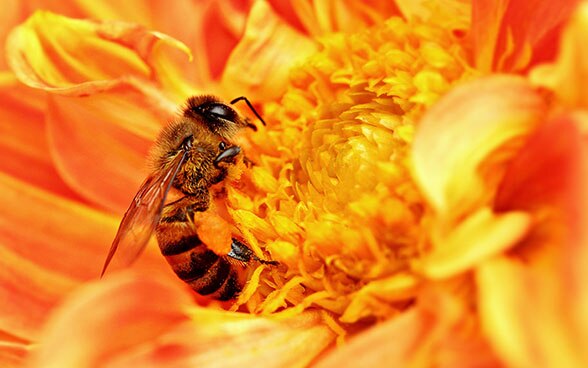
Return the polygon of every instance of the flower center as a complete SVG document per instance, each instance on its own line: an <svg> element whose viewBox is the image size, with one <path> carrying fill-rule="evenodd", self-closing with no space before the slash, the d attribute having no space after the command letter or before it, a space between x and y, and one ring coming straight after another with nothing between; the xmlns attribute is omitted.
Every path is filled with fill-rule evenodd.
<svg viewBox="0 0 588 368"><path fill-rule="evenodd" d="M410 175L410 148L416 123L424 111L455 83L470 76L463 47L450 31L430 24L408 23L399 18L392 18L382 24L355 34L334 34L321 39L321 49L291 73L290 86L279 104L265 105L265 117L271 123L266 133L256 134L253 138L260 164L252 169L252 180L257 186L257 193L247 195L249 205L243 207L245 193L236 192L231 195L235 207L234 216L245 232L250 232L281 266L275 269L265 268L259 279L254 278L244 293L248 308L257 313L294 313L310 307L322 308L336 315L341 322L352 323L365 318L388 318L410 302L418 285L418 278L412 275L410 265L425 240L420 229L423 222L423 202ZM257 221L244 220L253 216Z"/></svg>

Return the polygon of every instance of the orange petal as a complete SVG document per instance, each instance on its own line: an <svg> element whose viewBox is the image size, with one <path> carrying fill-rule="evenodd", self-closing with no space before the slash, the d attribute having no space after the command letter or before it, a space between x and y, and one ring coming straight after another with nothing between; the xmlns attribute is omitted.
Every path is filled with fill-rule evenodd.
<svg viewBox="0 0 588 368"><path fill-rule="evenodd" d="M0 301L0 329L27 340L34 340L37 336L39 328L46 318L47 314L62 297L81 281L98 277L104 258L115 233L119 220L70 200L62 198L34 187L0 173L0 201L2 208L0 212ZM167 267L160 256L149 255L142 259L145 268L156 272L154 266L163 267L167 272Z"/></svg>
<svg viewBox="0 0 588 368"><path fill-rule="evenodd" d="M536 249L535 254L547 247L551 252L547 261L550 268L561 272L557 275L561 294L554 297L564 302L568 307L565 314L570 321L567 326L579 337L574 339L583 345L576 350L585 352L588 339L588 322L585 311L588 307L588 294L585 287L585 281L588 277L588 234L585 215L588 204L588 145L582 131L588 124L588 117L583 114L575 114L561 117L543 126L533 135L507 171L496 200L497 208L503 210L521 209L536 212L537 222L535 234L531 239ZM531 258L530 249L527 245L525 255L529 264L536 265L535 259L542 261L537 266L544 270L546 261L536 256ZM583 358L588 361L588 356Z"/></svg>
<svg viewBox="0 0 588 368"><path fill-rule="evenodd" d="M491 343L506 365L514 367L579 367L586 366L587 361L582 361L583 352L577 348L578 341L566 328L566 311L559 308L562 300L554 284L554 274L534 272L513 261L508 260L504 257L484 263L477 272L476 279L479 289L478 302L483 328Z"/></svg>
<svg viewBox="0 0 588 368"><path fill-rule="evenodd" d="M1 74L0 91L0 154L4 157L0 161L0 171L32 185L55 194L79 200L79 196L68 187L60 177L48 153L49 149L46 139L46 134L43 114L44 102L44 94L26 87L19 83L11 73L6 72Z"/></svg>
<svg viewBox="0 0 588 368"><path fill-rule="evenodd" d="M47 114L47 131L51 154L59 172L67 183L78 193L93 203L121 214L125 211L143 179L147 176L146 161L148 150L160 125L156 116L148 110L140 108L145 104L143 95L129 92L127 93L102 93L85 98L75 99L57 96L51 98Z"/></svg>
<svg viewBox="0 0 588 368"><path fill-rule="evenodd" d="M312 41L296 31L279 18L265 1L257 1L253 6L243 37L230 56L222 78L222 84L228 94L234 95L236 90L254 100L270 100L279 97L286 88L290 68L316 50L316 46Z"/></svg>
<svg viewBox="0 0 588 368"><path fill-rule="evenodd" d="M148 3L143 0L131 0L121 3L114 0L105 0L98 2L94 2L90 0L21 0L21 8L29 15L39 9L46 10L69 17L78 18L103 19L121 20L148 25L152 18L152 13Z"/></svg>
<svg viewBox="0 0 588 368"><path fill-rule="evenodd" d="M118 277L89 285L77 292L54 315L49 322L41 343L32 360L32 367L74 367L78 368L99 366L120 367L138 366L143 367L182 367L187 366L210 367L222 364L231 365L254 366L263 362L263 366L305 366L320 352L333 341L334 335L321 321L317 314L305 314L290 320L278 321L242 314L197 307L189 308L192 303L190 294L174 285L161 282L155 279L133 274L125 274Z"/></svg>
<svg viewBox="0 0 588 368"><path fill-rule="evenodd" d="M119 22L94 22L67 18L44 11L38 11L23 24L12 31L7 40L7 59L13 71L22 82L32 87L70 95L85 95L99 87L105 88L112 87L115 82L121 83L121 79L130 77L157 82L178 79L166 74L167 70L173 75L173 69L161 64L161 45L166 44L189 54L187 47L180 42L168 36L154 32L149 32L137 25Z"/></svg>
<svg viewBox="0 0 588 368"><path fill-rule="evenodd" d="M319 361L316 367L324 368L337 367L356 367L360 365L368 367L390 367L391 362L397 367L427 367L436 366L459 367L497 367L499 363L479 332L471 316L464 307L446 293L426 293L430 294L420 299L422 303L383 323L370 328L353 338L346 344L332 351Z"/></svg>
<svg viewBox="0 0 588 368"><path fill-rule="evenodd" d="M502 160L513 155L517 146L512 143L525 136L540 120L545 108L543 101L523 79L513 76L497 75L479 80L455 88L428 111L422 119L418 128L413 147L414 172L416 179L434 210L442 217L455 219L489 201L488 193L493 193L493 188L502 173ZM499 155L495 152L502 149Z"/></svg>
<svg viewBox="0 0 588 368"><path fill-rule="evenodd" d="M555 53L555 43L562 24L578 4L578 0L529 2L524 0L477 0L473 2L472 17L472 34L474 45L474 54L476 67L485 72L496 71L519 71L527 68L530 64L551 58Z"/></svg>
<svg viewBox="0 0 588 368"><path fill-rule="evenodd" d="M558 97L558 100L565 105L571 107L588 108L588 93L584 90L588 82L588 51L585 46L588 42L588 3L583 2L574 14L561 38L559 54L554 64L540 66L531 71L531 79L534 83L551 88Z"/></svg>
<svg viewBox="0 0 588 368"><path fill-rule="evenodd" d="M369 0L365 1L349 0L334 1L328 0L293 0L289 9L284 5L277 1L270 1L281 15L286 15L285 19L291 20L295 14L296 21L291 23L299 29L302 29L297 25L301 23L304 30L309 34L316 37L333 32L352 32L382 22L392 16L401 14L394 1L386 2L388 1Z"/></svg>
<svg viewBox="0 0 588 368"><path fill-rule="evenodd" d="M26 358L30 350L27 344L20 343L16 342L9 342L0 340L0 366L4 368L23 367Z"/></svg>
<svg viewBox="0 0 588 368"><path fill-rule="evenodd" d="M19 23L25 18L25 14L22 8L21 0L8 0L2 3L2 12L0 12L0 71L7 69L6 60L4 53L6 38L11 29Z"/></svg>
<svg viewBox="0 0 588 368"><path fill-rule="evenodd" d="M392 320L372 328L356 337L343 347L334 351L329 354L317 364L317 368L342 367L349 367L356 366L359 361L365 366L374 367L389 367L390 361L399 366L408 366L413 358L418 360L417 353L420 345L426 338L427 331L434 325L433 317L413 309Z"/></svg>
<svg viewBox="0 0 588 368"><path fill-rule="evenodd" d="M299 6L295 6L294 2L290 1L268 0L268 2L272 7L276 14L297 30L302 33L307 33L305 28L300 19L297 12L300 8Z"/></svg>
<svg viewBox="0 0 588 368"><path fill-rule="evenodd" d="M191 302L190 295L176 286L152 279L145 279L136 275L125 274L101 282L90 284L71 295L70 299L56 311L47 324L38 349L34 351L31 366L46 367L93 367L102 365L123 349L127 349L141 343L152 341L176 324L187 319L183 311Z"/></svg>
<svg viewBox="0 0 588 368"><path fill-rule="evenodd" d="M447 0L432 2L425 0L396 0L395 2L400 10L404 18L411 20L419 19L428 23L433 23L438 24L447 29L462 32L470 27L471 17L471 1L467 0Z"/></svg>

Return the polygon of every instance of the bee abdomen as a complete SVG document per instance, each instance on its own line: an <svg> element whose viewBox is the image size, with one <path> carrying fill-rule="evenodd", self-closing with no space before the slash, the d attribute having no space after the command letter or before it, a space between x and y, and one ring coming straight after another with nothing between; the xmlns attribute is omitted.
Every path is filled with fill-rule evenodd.
<svg viewBox="0 0 588 368"><path fill-rule="evenodd" d="M189 285L197 292L202 295L209 295L214 293L220 289L225 284L231 273L231 266L226 259L217 256L217 260L208 269L205 274L198 278L188 282Z"/></svg>
<svg viewBox="0 0 588 368"><path fill-rule="evenodd" d="M160 242L160 248L162 255L167 256L172 256L179 255L186 252L191 250L202 244L202 242L199 237L195 234L189 235L172 242L168 242L164 243Z"/></svg>
<svg viewBox="0 0 588 368"><path fill-rule="evenodd" d="M165 255L167 260L178 277L189 285L193 290L202 295L210 295L212 298L220 300L229 300L235 297L241 290L238 274L226 257L220 256L209 249L200 241L194 246L184 248L192 248L187 251L178 254L170 255ZM187 242L191 236L182 239L182 242ZM177 246L176 249L181 249L181 246Z"/></svg>

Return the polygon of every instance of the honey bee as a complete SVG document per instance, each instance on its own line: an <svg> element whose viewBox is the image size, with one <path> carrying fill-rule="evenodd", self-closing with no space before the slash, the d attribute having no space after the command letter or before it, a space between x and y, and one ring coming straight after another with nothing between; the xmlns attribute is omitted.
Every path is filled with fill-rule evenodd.
<svg viewBox="0 0 588 368"><path fill-rule="evenodd" d="M183 111L182 116L163 129L155 143L151 156L152 174L144 181L124 215L103 267L102 276L110 265L128 266L140 255L154 231L162 254L180 279L186 282L195 292L220 300L231 300L241 291L245 276L243 271L252 261L269 264L277 264L277 262L259 259L239 238L222 217L215 203L223 180L233 175L239 159L244 160L239 146L231 144L230 140L240 129L248 127L256 130L256 126L247 119L242 117L231 107L214 96L203 95L189 98ZM244 96L230 101L231 105L243 99L259 120L266 124ZM175 193L177 198L168 202L168 193Z"/></svg>

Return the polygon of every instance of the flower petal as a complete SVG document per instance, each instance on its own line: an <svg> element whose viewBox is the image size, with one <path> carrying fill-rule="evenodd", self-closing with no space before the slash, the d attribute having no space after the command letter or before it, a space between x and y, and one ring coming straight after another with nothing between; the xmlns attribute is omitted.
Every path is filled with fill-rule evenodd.
<svg viewBox="0 0 588 368"><path fill-rule="evenodd" d="M576 346L575 340L565 329L565 312L559 308L560 304L554 301L562 300L555 287L553 274L536 272L526 269L520 264L504 257L484 263L475 275L479 288L479 298L478 302L483 328L491 343L506 365L516 367L536 367L540 366L567 367L579 367L587 365L574 350ZM532 301L532 310L529 309L529 301Z"/></svg>
<svg viewBox="0 0 588 368"><path fill-rule="evenodd" d="M485 78L457 87L430 109L421 120L415 139L413 149L414 173L417 181L432 207L441 217L446 216L456 219L489 200L488 193L493 193L492 186L500 179L502 160L514 154L517 142L537 124L545 109L543 101L523 79L511 76L499 75ZM489 155L502 148L504 153ZM498 162L489 162L492 157L497 157Z"/></svg>
<svg viewBox="0 0 588 368"><path fill-rule="evenodd" d="M31 366L46 367L94 367L102 364L122 349L126 349L140 343L153 340L175 324L187 319L182 310L192 302L190 296L179 287L129 274L124 275L101 282L88 285L71 295L70 299L56 311L48 323L39 347L34 353Z"/></svg>
<svg viewBox="0 0 588 368"><path fill-rule="evenodd" d="M0 301L0 329L27 340L35 340L40 327L55 304L79 282L98 277L104 258L118 226L118 220L75 202L39 189L0 173L0 201L2 209L0 213ZM164 268L159 273L169 272L160 255L153 254L142 258L140 263L152 272Z"/></svg>
<svg viewBox="0 0 588 368"><path fill-rule="evenodd" d="M390 367L391 362L398 367L425 367L436 366L459 367L497 367L499 363L480 333L471 314L466 308L462 301L438 290L426 290L420 299L420 304L385 322L374 326L352 338L348 343L334 350L319 361L316 367L322 368L335 367L356 367L360 361L362 366L377 367Z"/></svg>
<svg viewBox="0 0 588 368"><path fill-rule="evenodd" d="M570 354L583 355L584 362L588 362L586 345L588 326L585 311L588 306L588 294L585 288L588 265L588 234L586 226L585 209L588 205L588 145L582 131L588 124L588 118L585 114L563 115L544 125L533 135L507 170L496 200L497 209L503 211L524 210L535 214L535 229L521 252L528 267L534 267L530 272L519 266L513 271L524 275L523 279L535 283L545 297L540 301L533 295L528 296L538 308L541 301L547 305L541 306L549 316L536 318L543 324L549 322L553 315L565 316L568 322L558 321L559 325L568 327L576 344L575 353L567 352L566 356ZM551 310L558 305L552 305L552 300L561 300L565 310ZM526 317L504 315L504 318L518 319ZM533 338L530 343L546 344ZM553 359L562 354L553 350ZM502 299L515 297L511 295L501 295ZM510 313L527 313L523 309ZM549 350L551 346L545 345L541 350ZM535 334L534 330L519 332ZM528 289L528 285L518 285L523 289ZM487 293L496 292L492 287ZM531 288L528 293L538 292ZM505 303L517 302L509 299ZM546 325L547 330L553 326Z"/></svg>
<svg viewBox="0 0 588 368"><path fill-rule="evenodd" d="M48 153L49 149L46 139L45 125L42 111L45 105L44 94L21 85L11 73L3 72L0 77L0 152L3 158L0 162L0 172L4 173L42 189L58 195L81 200L79 196L69 188L59 176Z"/></svg>
<svg viewBox="0 0 588 368"><path fill-rule="evenodd" d="M265 1L254 2L247 24L245 33L227 61L227 66L222 77L222 84L226 91L237 91L256 100L270 100L279 97L285 89L290 68L295 65L316 50L316 46L312 41L296 31L279 18Z"/></svg>
<svg viewBox="0 0 588 368"><path fill-rule="evenodd" d="M121 79L131 77L155 83L160 82L166 85L171 79L177 82L178 78L172 74L177 71L165 64L168 60L161 51L161 46L167 44L188 54L191 53L184 44L166 35L155 32L149 32L140 26L121 22L96 22L68 18L44 11L38 11L24 23L12 31L7 40L7 60L20 81L32 87L69 95L87 95L89 89L100 87L104 89L123 82Z"/></svg>
<svg viewBox="0 0 588 368"><path fill-rule="evenodd" d="M554 64L543 65L532 70L531 79L534 83L551 88L557 96L560 102L570 107L575 107L588 108L588 95L585 91L585 87L588 82L588 51L585 46L588 42L588 3L583 2L574 14L561 38L559 54Z"/></svg>
<svg viewBox="0 0 588 368"><path fill-rule="evenodd" d="M66 96L86 97L82 99L52 97L48 112L47 127L51 152L61 175L72 188L87 199L100 206L120 212L124 210L144 177L144 157L162 122L170 118L177 105L155 87L167 77L158 71L164 61L159 45L167 43L178 49L186 49L181 43L164 35L146 31L140 27L124 23L98 23L70 19L45 12L38 12L11 34L9 60L16 74L22 82L32 87ZM113 68L110 64L120 65Z"/></svg>
<svg viewBox="0 0 588 368"><path fill-rule="evenodd" d="M559 32L562 24L572 12L579 1L570 0L555 2L548 1L532 2L521 0L477 0L473 2L472 17L472 33L476 67L481 70L487 72L494 70L503 71L519 71L525 69L531 63L548 59L555 54L554 40Z"/></svg>
<svg viewBox="0 0 588 368"><path fill-rule="evenodd" d="M434 250L425 256L418 267L427 277L440 279L447 278L466 271L487 259L503 252L516 244L526 235L531 223L530 216L523 212L511 212L501 215L494 215L488 208L484 208L470 216L457 226L447 235L440 239L434 239Z"/></svg>
<svg viewBox="0 0 588 368"><path fill-rule="evenodd" d="M24 17L22 7L20 0L6 0L2 5L2 12L0 12L0 71L7 69L6 60L4 56L6 37L10 30L18 24Z"/></svg>
<svg viewBox="0 0 588 368"><path fill-rule="evenodd" d="M55 314L48 324L43 340L33 359L32 367L92 367L96 366L123 367L135 366L148 367L219 366L253 366L262 362L266 366L305 366L321 351L333 341L334 335L322 322L318 314L305 314L297 318L283 321L268 319L242 314L197 307L189 308L192 303L190 295L173 284L163 283L157 279L131 274L125 274L115 278L86 286L70 298Z"/></svg>
<svg viewBox="0 0 588 368"><path fill-rule="evenodd" d="M25 359L28 354L30 349L27 344L20 343L18 342L4 341L0 338L0 364L3 368L22 367L24 366Z"/></svg>
<svg viewBox="0 0 588 368"><path fill-rule="evenodd" d="M293 12L296 16L296 22L292 23L296 28L301 29L297 24L301 23L306 32L315 37L334 32L353 32L371 25L380 23L392 16L401 14L395 2L391 1L365 0L367 1L347 0L336 1L326 0L293 0L290 9L278 1L269 1L281 14L285 14L290 21Z"/></svg>
<svg viewBox="0 0 588 368"><path fill-rule="evenodd" d="M59 172L66 182L78 193L91 202L121 214L125 211L143 180L147 175L145 163L149 147L159 126L156 117L147 110L140 108L141 95L132 93L103 93L82 99L56 96L51 98L47 114L47 132L51 154Z"/></svg>
<svg viewBox="0 0 588 368"><path fill-rule="evenodd" d="M413 20L419 19L424 20L428 23L440 24L445 28L454 31L462 31L468 29L471 21L471 1L467 0L440 0L433 2L425 0L396 0L397 5L406 19Z"/></svg>

